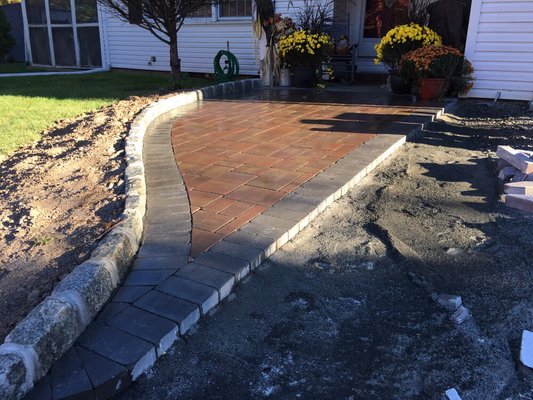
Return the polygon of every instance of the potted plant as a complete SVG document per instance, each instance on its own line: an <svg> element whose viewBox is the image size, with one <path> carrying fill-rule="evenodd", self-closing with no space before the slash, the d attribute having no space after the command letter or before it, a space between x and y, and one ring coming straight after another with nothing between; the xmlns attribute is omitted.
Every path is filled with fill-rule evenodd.
<svg viewBox="0 0 533 400"><path fill-rule="evenodd" d="M317 71L320 69L322 61L327 57L326 55L331 52L332 44L331 38L326 33L310 33L304 30L297 30L290 34L281 38L278 43L278 52L281 62L285 65L290 67L292 72L294 86L310 88L316 86L317 76Z"/></svg>
<svg viewBox="0 0 533 400"><path fill-rule="evenodd" d="M397 26L389 31L387 33L375 47L376 55L374 61L376 64L383 63L389 71L391 87L394 93L399 94L406 93L410 93L411 87L411 82L404 76L400 74L400 65L402 57L409 52L424 46L433 45L440 45L442 42L441 38L437 33L425 26L421 26L412 22L411 24L401 25Z"/></svg>
<svg viewBox="0 0 533 400"><path fill-rule="evenodd" d="M408 53L402 58L401 65L402 72L416 80L418 86L420 99L429 100L435 99L444 95L450 86L451 82L455 82L456 89L458 93L464 93L468 91L473 80L472 74L473 70L470 63L465 59L463 54L458 50L450 46L425 46Z"/></svg>
<svg viewBox="0 0 533 400"><path fill-rule="evenodd" d="M473 86L475 79L473 74L474 70L472 64L464 57L462 64L458 65L455 72L449 80L448 86L448 90L447 94L451 97L456 97L459 95L464 95L468 93Z"/></svg>

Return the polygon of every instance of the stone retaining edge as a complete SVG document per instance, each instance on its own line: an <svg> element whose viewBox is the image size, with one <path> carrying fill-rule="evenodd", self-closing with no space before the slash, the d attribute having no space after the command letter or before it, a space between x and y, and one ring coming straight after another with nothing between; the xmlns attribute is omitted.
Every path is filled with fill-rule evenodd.
<svg viewBox="0 0 533 400"><path fill-rule="evenodd" d="M181 93L169 98L160 100L146 107L132 122L125 144L125 156L127 163L125 174L125 207L119 224L106 234L92 253L90 258L78 266L53 290L52 294L35 307L6 337L4 344L0 345L0 399L19 399L32 389L33 385L46 374L55 361L67 352L109 299L114 290L126 276L133 259L138 250L143 230L143 220L146 210L146 186L142 151L145 132L149 125L162 115L179 107L194 103L221 94L226 94L261 87L260 79L248 79L219 84L193 91Z"/></svg>

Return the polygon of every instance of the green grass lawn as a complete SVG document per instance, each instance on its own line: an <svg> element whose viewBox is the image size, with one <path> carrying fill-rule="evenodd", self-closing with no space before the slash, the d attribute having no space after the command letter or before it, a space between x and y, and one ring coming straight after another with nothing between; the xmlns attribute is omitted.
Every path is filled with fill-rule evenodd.
<svg viewBox="0 0 533 400"><path fill-rule="evenodd" d="M40 138L40 132L48 127L55 121L65 118L71 118L86 112L92 111L116 101L132 95L146 95L155 93L161 90L168 90L171 86L170 76L166 74L115 71L103 73L83 75L59 76L45 76L0 78L0 159L22 146ZM183 78L182 87L187 88L194 88L208 85L213 82L204 79L190 78Z"/></svg>
<svg viewBox="0 0 533 400"><path fill-rule="evenodd" d="M28 66L24 63L0 63L0 74L17 73L25 73L32 72L49 71L45 68L33 67Z"/></svg>

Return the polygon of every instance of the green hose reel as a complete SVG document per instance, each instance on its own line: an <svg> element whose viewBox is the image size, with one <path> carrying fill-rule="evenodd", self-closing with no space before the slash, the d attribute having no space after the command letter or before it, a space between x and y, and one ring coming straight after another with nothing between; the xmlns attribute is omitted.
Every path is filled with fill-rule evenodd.
<svg viewBox="0 0 533 400"><path fill-rule="evenodd" d="M214 70L217 82L227 82L233 80L239 73L239 64L236 56L232 53L228 50L220 50L217 54L214 59ZM226 58L225 65L223 68L221 65L222 56Z"/></svg>

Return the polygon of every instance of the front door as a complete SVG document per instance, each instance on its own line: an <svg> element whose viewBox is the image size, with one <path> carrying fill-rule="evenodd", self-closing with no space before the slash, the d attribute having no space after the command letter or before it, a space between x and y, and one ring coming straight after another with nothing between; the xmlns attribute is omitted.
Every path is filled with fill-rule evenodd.
<svg viewBox="0 0 533 400"><path fill-rule="evenodd" d="M365 0L361 2L353 3L348 7L353 23L352 37L356 38L359 45L358 57L359 70L362 72L384 72L384 68L380 65L374 65L373 60L375 56L375 52L374 47L387 32L397 25L403 24L408 18L409 0Z"/></svg>

